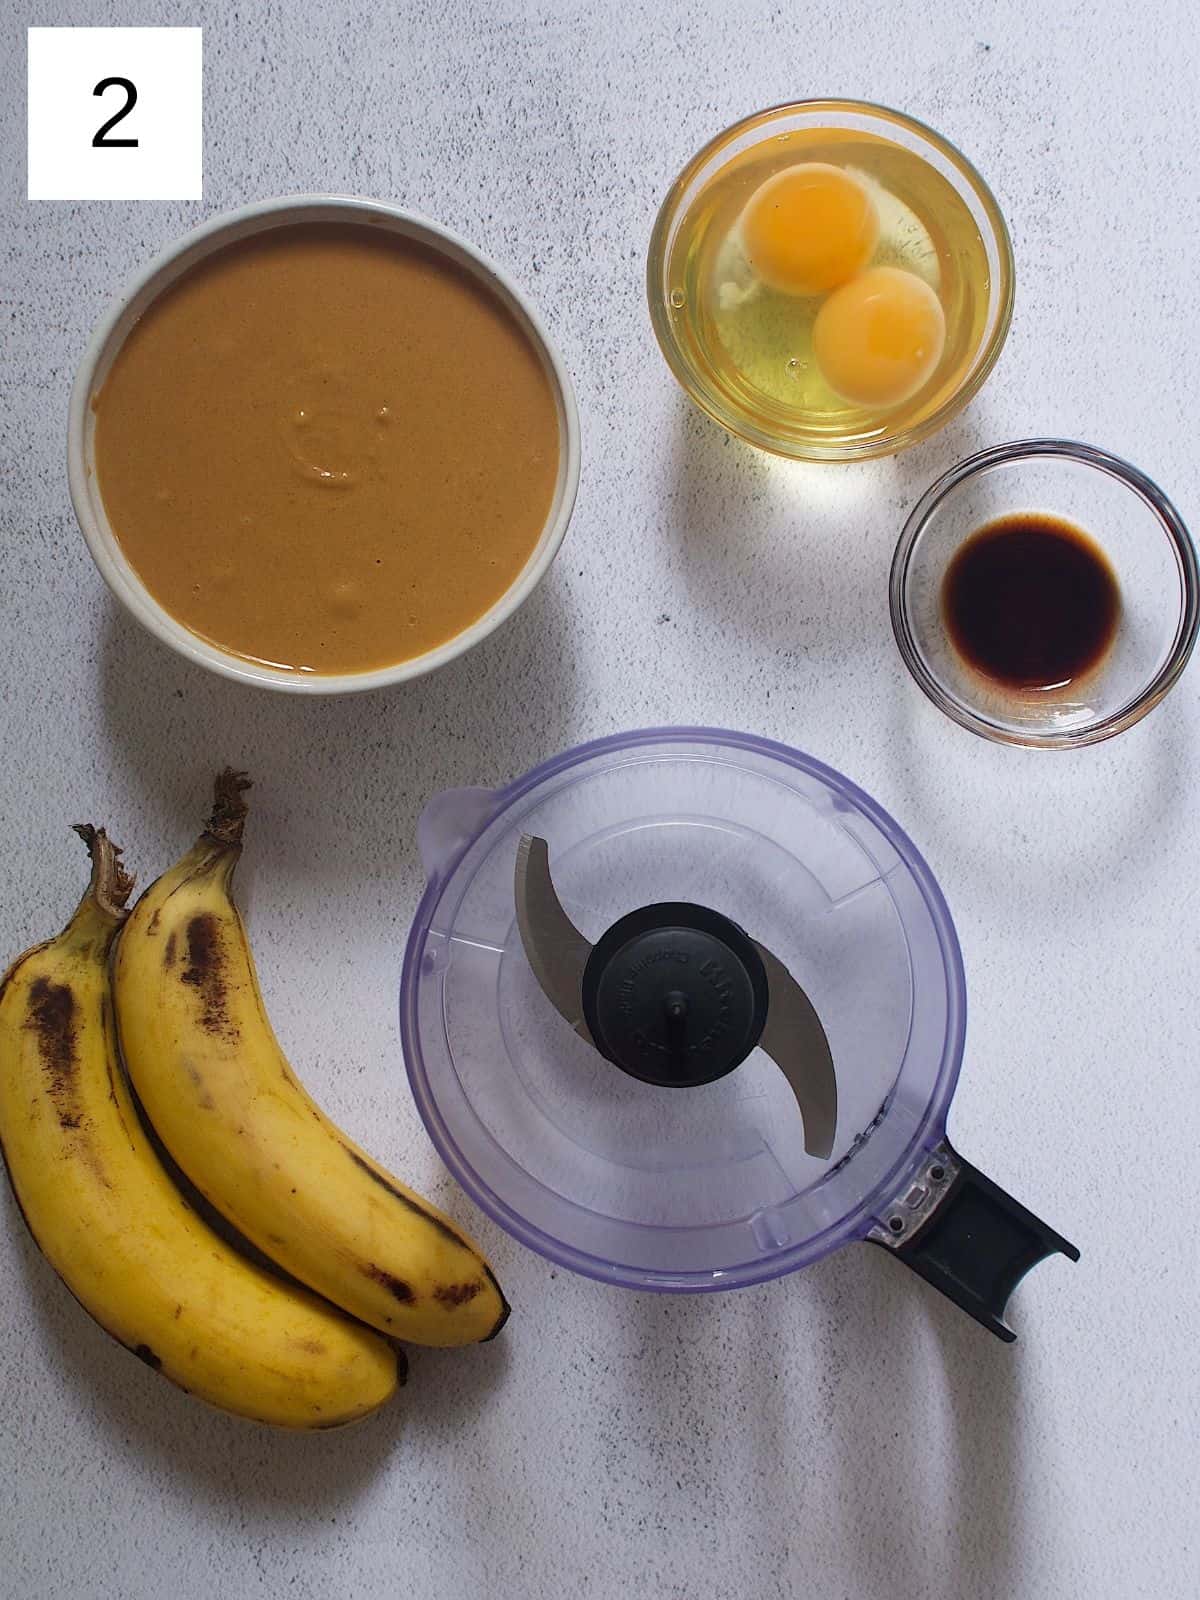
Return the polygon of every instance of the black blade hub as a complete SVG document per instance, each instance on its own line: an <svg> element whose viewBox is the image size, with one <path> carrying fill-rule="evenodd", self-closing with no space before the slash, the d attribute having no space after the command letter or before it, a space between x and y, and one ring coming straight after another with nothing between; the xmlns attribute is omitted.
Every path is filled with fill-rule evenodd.
<svg viewBox="0 0 1200 1600"><path fill-rule="evenodd" d="M660 1086L687 1087L712 1082L736 1068L757 1045L767 1017L768 985L762 961L751 940L733 921L707 908L680 902L646 906L617 921L593 948L583 976L583 1009L592 1036L603 1055L634 1077Z"/></svg>

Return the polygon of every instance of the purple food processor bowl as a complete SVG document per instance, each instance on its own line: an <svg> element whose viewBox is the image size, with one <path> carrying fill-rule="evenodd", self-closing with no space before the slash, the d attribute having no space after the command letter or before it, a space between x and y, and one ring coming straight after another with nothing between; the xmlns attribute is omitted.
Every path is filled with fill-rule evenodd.
<svg viewBox="0 0 1200 1600"><path fill-rule="evenodd" d="M963 1054L966 1000L961 951L945 899L919 851L893 818L851 781L809 755L757 736L704 728L657 728L610 737L566 751L502 788L456 790L434 797L420 820L419 844L429 880L407 942L400 993L401 1040L411 1087L426 1128L450 1171L485 1212L522 1243L567 1268L608 1283L658 1292L712 1291L751 1285L804 1267L843 1244L899 1229L897 1211L940 1147ZM839 1133L829 1161L807 1156L777 1071L757 1050L722 1082L684 1091L636 1082L602 1059L550 1008L534 982L517 935L512 897L513 859L522 834L548 839L567 906L593 939L614 919L649 900L694 900L722 911L775 951L804 985L825 1025L839 1079Z"/></svg>

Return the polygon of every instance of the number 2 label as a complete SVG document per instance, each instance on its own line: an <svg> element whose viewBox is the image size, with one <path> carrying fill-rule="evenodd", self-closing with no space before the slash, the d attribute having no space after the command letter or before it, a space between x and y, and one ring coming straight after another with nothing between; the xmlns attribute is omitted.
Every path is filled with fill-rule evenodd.
<svg viewBox="0 0 1200 1600"><path fill-rule="evenodd" d="M111 129L128 115L137 102L137 89L132 81L124 77L106 77L96 84L92 94L102 97L109 88L122 88L125 92L126 98L124 106L108 119L94 134L91 143L94 148L138 147L138 139L129 137L117 138L108 137Z"/></svg>
<svg viewBox="0 0 1200 1600"><path fill-rule="evenodd" d="M83 200L200 200L203 193L203 71L202 30L198 27L60 27L33 27L28 30L28 194L30 201Z"/></svg>

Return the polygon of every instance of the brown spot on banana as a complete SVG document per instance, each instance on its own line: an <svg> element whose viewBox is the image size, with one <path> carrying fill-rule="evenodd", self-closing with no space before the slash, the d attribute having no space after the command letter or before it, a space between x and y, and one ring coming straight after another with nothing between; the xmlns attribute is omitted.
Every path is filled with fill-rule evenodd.
<svg viewBox="0 0 1200 1600"><path fill-rule="evenodd" d="M400 1278L373 1264L365 1264L362 1269L366 1276L386 1289L401 1304L410 1305L415 1302L416 1297L410 1285Z"/></svg>
<svg viewBox="0 0 1200 1600"><path fill-rule="evenodd" d="M191 917L186 929L187 963L181 974L181 981L198 990L201 1005L200 1024L210 1033L225 1033L231 1038L237 1038L237 1031L229 1015L227 986L225 975L225 954L220 923L214 914L207 912Z"/></svg>
<svg viewBox="0 0 1200 1600"><path fill-rule="evenodd" d="M45 976L36 978L31 986L28 1015L25 1026L37 1034L40 1055L48 1072L67 1080L75 1069L75 997L69 985L55 983Z"/></svg>
<svg viewBox="0 0 1200 1600"><path fill-rule="evenodd" d="M433 1291L433 1298L446 1310L452 1310L470 1302L483 1290L484 1284L481 1280L459 1284L441 1285Z"/></svg>
<svg viewBox="0 0 1200 1600"><path fill-rule="evenodd" d="M183 1065L196 1090L196 1102L203 1109L209 1110L214 1108L214 1102L198 1070L190 1061L184 1061Z"/></svg>
<svg viewBox="0 0 1200 1600"><path fill-rule="evenodd" d="M162 1364L162 1360L151 1347L143 1343L133 1347L133 1353L154 1371L160 1371Z"/></svg>
<svg viewBox="0 0 1200 1600"><path fill-rule="evenodd" d="M169 934L165 946L163 960L164 967L169 968L174 965L177 949L177 935L174 929Z"/></svg>
<svg viewBox="0 0 1200 1600"><path fill-rule="evenodd" d="M174 1320L178 1320L182 1314L183 1308L183 1304L177 1304L174 1309L173 1316Z"/></svg>
<svg viewBox="0 0 1200 1600"><path fill-rule="evenodd" d="M318 1340L311 1338L292 1340L295 1347L314 1356L319 1356L325 1353L327 1347Z"/></svg>
<svg viewBox="0 0 1200 1600"><path fill-rule="evenodd" d="M30 988L28 1011L24 1026L36 1034L39 1054L47 1081L46 1086L60 1125L66 1131L78 1130L84 1120L77 1099L77 1045L76 1000L71 987L43 976L35 979Z"/></svg>

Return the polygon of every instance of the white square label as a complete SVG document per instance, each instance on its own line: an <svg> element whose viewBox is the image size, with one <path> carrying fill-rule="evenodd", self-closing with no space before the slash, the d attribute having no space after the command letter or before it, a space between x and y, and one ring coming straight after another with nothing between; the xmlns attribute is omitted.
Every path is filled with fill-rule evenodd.
<svg viewBox="0 0 1200 1600"><path fill-rule="evenodd" d="M92 28L56 27L28 29L28 196L30 200L126 199L202 199L202 30L198 28Z"/></svg>

